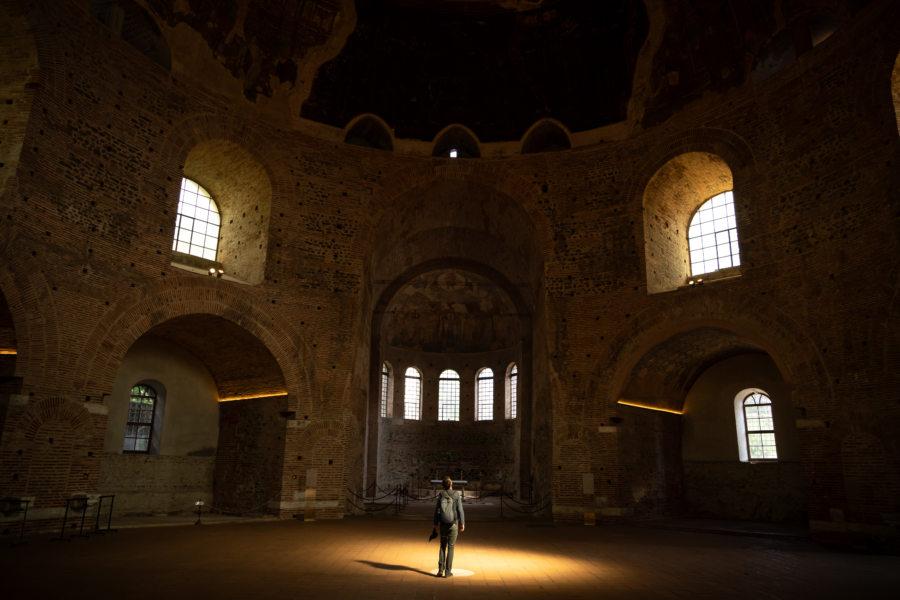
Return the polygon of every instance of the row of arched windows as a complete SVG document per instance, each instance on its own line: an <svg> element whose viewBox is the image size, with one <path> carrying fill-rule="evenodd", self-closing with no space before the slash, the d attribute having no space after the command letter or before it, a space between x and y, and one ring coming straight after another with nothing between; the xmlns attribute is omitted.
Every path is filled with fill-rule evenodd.
<svg viewBox="0 0 900 600"><path fill-rule="evenodd" d="M458 372L452 369L446 369L440 373L437 383L438 389L438 421L460 421L460 402L461 380ZM475 378L475 421L494 421L494 370L485 366L477 372ZM410 365L404 372L403 401L403 419L420 420L422 416L423 378L422 371ZM505 380L505 419L517 419L518 368L516 364L512 362L507 369ZM382 365L381 382L381 393L379 413L381 417L389 417L393 396L393 369L385 361Z"/></svg>
<svg viewBox="0 0 900 600"><path fill-rule="evenodd" d="M772 401L764 391L753 389L740 393L735 400L735 419L740 459L745 462L772 461L778 458ZM137 384L131 388L123 451L127 453L150 453L153 438L158 399L157 391L148 384ZM447 369L440 374L438 382L438 421L459 421L460 403L460 376L455 370ZM492 368L483 368L476 373L475 414L478 421L493 421L494 375ZM421 420L422 374L416 367L407 367L404 378L404 419ZM517 366L513 363L506 372L506 394L507 418L517 418ZM383 362L380 411L381 417L387 417L392 394L391 378L392 370L389 364Z"/></svg>

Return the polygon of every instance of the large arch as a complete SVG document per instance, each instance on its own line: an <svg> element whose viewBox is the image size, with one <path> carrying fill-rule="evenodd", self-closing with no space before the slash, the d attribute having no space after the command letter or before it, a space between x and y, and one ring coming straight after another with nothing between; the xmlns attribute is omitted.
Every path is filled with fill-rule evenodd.
<svg viewBox="0 0 900 600"><path fill-rule="evenodd" d="M449 269L489 282L510 302L520 321L524 339L521 344L520 395L526 407L530 407L533 372L534 311L539 302L539 289L543 273L543 254L534 220L516 199L502 190L479 183L479 169L455 166L467 161L447 161L450 166L437 169L443 175L424 182L406 181L388 202L382 204L374 221L367 255L362 322L368 324L369 370L367 413L366 486L376 479L378 418L377 407L383 341L381 335L384 312L399 290L423 274ZM532 433L531 410L525 410L518 425L520 429L518 486L531 479Z"/></svg>
<svg viewBox="0 0 900 600"><path fill-rule="evenodd" d="M816 501L809 469L815 458L808 438L826 428L825 417L834 401L828 370L814 341L796 324L771 303L745 298L725 306L707 294L690 296L693 290L685 290L678 306L641 311L612 339L609 354L596 363L593 385L616 407L618 453L631 457L630 474L620 491L639 510L684 511L686 498L696 500L698 493L687 496L686 484L696 490L708 481L712 463L682 463L681 454L685 404L689 397L704 397L697 387L699 382L709 389L712 372L742 360L758 369L763 382L777 390L782 427L789 434L790 461L767 470L766 486L784 477L783 490L770 492L756 514L748 510L741 518L796 518L803 513L803 497L811 516ZM736 460L718 475L724 480L742 467ZM754 369L734 367L730 371L737 381ZM717 414L733 430L728 406ZM643 463L632 458L647 455ZM738 502L730 502L733 507L747 506ZM752 386L752 376L742 387Z"/></svg>
<svg viewBox="0 0 900 600"><path fill-rule="evenodd" d="M77 390L97 396L109 393L118 367L127 351L141 336L168 321L197 314L206 314L222 318L238 326L260 341L269 351L283 374L284 389L288 394L290 410L308 415L314 403L321 402L314 391L314 379L309 371L311 348L295 346L294 340L304 339L288 323L278 318L276 313L253 302L240 289L216 279L203 276L166 281L156 289L138 290L115 306L100 321L86 344L76 372L82 375L74 382Z"/></svg>

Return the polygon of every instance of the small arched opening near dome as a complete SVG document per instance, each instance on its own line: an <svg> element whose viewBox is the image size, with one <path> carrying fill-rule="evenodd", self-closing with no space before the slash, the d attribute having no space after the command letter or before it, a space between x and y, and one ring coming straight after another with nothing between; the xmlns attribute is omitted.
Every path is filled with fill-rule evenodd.
<svg viewBox="0 0 900 600"><path fill-rule="evenodd" d="M374 115L362 115L347 125L344 142L348 144L382 150L393 151L394 147L392 135L389 128L384 121Z"/></svg>
<svg viewBox="0 0 900 600"><path fill-rule="evenodd" d="M479 143L475 135L469 130L461 125L454 125L447 128L436 137L433 148L432 156L438 157L455 158L478 158L481 156Z"/></svg>
<svg viewBox="0 0 900 600"><path fill-rule="evenodd" d="M563 126L554 120L546 119L537 123L531 127L524 137L521 148L521 154L528 154L548 152L556 152L571 149L571 142L569 134Z"/></svg>

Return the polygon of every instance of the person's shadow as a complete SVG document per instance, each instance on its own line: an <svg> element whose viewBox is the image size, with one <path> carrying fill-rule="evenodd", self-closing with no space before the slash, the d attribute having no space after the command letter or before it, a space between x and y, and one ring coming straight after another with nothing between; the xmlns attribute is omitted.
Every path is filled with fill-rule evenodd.
<svg viewBox="0 0 900 600"><path fill-rule="evenodd" d="M432 573L413 568L405 565L399 565L363 560L357 560L357 562L365 564L378 569L398 571L406 570L428 576L433 576Z"/></svg>

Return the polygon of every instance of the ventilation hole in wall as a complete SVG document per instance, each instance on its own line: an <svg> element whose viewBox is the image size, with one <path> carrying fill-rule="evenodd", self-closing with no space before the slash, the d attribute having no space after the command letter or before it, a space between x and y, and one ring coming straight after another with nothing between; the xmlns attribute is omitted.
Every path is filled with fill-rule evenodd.
<svg viewBox="0 0 900 600"><path fill-rule="evenodd" d="M332 465L333 464L333 460L331 459L329 459L328 462L329 465Z"/></svg>
<svg viewBox="0 0 900 600"><path fill-rule="evenodd" d="M298 455L297 458L298 462L300 460L302 460L302 456Z"/></svg>
<svg viewBox="0 0 900 600"><path fill-rule="evenodd" d="M54 442L54 438L50 437L48 441L49 441L50 445L51 444Z"/></svg>

